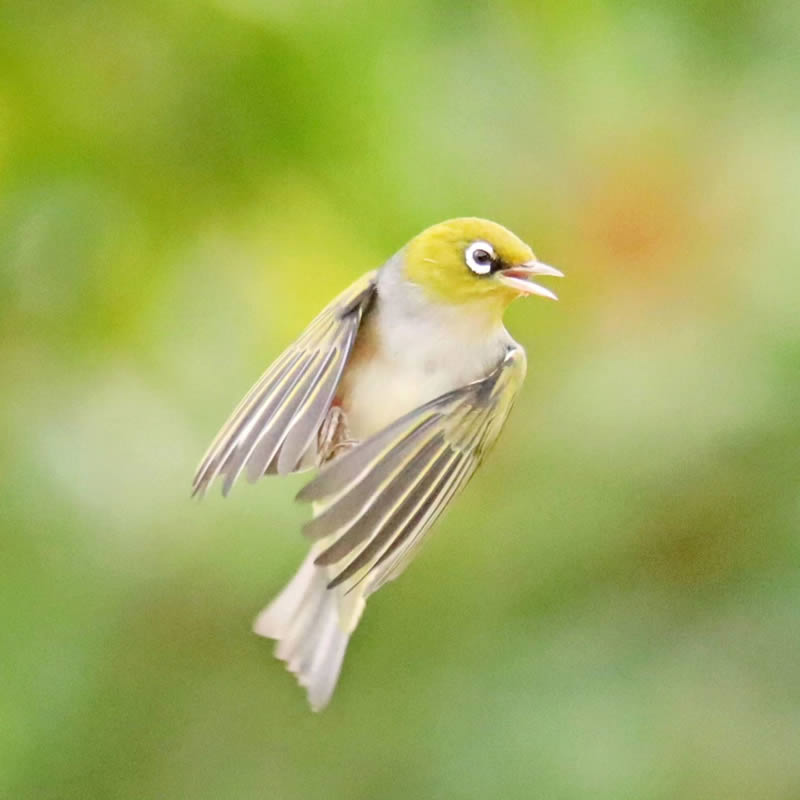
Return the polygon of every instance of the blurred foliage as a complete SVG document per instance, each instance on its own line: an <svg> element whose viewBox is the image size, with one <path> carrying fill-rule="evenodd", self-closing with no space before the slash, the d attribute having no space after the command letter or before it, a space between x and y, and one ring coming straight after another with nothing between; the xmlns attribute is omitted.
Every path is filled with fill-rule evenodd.
<svg viewBox="0 0 800 800"><path fill-rule="evenodd" d="M260 0L12 2L0 14L0 428L2 551L0 562L0 796L12 798L622 798L795 798L800 796L800 481L800 318L797 289L800 108L797 99L800 5L794 2L528 2L463 3ZM352 644L332 707L318 716L248 625L256 612L286 581L303 555L302 510L291 503L303 477L240 487L229 500L188 501L189 479L208 441L251 382L332 295L428 224L461 213L488 216L511 227L566 273L559 305L532 300L512 307L507 325L529 351L529 379L501 444L407 575L375 597Z"/></svg>

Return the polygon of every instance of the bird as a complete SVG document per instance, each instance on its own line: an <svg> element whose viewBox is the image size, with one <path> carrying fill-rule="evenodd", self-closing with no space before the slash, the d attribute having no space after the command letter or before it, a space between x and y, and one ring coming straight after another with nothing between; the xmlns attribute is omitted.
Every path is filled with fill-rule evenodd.
<svg viewBox="0 0 800 800"><path fill-rule="evenodd" d="M274 362L243 399L213 441L196 470L191 494L202 496L218 476L225 496L244 473L251 482L267 475L282 475L317 468L316 476L300 490L296 500L312 505L312 518L302 527L312 546L294 577L254 621L254 633L276 641L275 653L306 691L311 710L319 711L329 703L340 674L347 644L361 617L368 597L403 571L438 518L473 475L502 430L526 374L526 353L504 328L503 313L514 299L530 295L557 300L553 291L531 280L538 276L563 277L563 272L537 260L531 248L504 226L475 216L444 220L418 234L379 268L364 275L333 300Z"/></svg>

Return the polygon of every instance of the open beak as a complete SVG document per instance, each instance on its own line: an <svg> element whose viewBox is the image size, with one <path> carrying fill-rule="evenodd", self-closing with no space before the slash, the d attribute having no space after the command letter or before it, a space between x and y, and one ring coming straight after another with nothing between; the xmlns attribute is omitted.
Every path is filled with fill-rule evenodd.
<svg viewBox="0 0 800 800"><path fill-rule="evenodd" d="M564 277L563 273L559 270L546 264L536 261L531 261L496 272L498 280L505 285L523 294L530 295L537 295L554 300L558 299L556 295L548 289L533 282L530 278L535 276Z"/></svg>

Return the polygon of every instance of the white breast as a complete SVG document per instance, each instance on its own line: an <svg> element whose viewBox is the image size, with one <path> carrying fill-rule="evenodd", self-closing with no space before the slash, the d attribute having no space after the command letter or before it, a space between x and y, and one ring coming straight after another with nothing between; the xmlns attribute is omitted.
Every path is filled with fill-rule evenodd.
<svg viewBox="0 0 800 800"><path fill-rule="evenodd" d="M390 296L382 295L379 281L379 295L365 324L373 329L367 333L376 345L367 358L361 359L348 370L347 393L342 399L352 437L362 441L404 414L446 392L485 376L499 363L511 339L502 324L487 314L484 308L475 304L451 306L431 303L416 287L390 287Z"/></svg>

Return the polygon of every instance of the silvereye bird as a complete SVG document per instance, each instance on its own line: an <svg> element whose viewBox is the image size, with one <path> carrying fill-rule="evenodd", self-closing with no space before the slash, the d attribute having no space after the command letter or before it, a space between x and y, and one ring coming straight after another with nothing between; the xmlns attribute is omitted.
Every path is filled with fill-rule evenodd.
<svg viewBox="0 0 800 800"><path fill-rule="evenodd" d="M328 704L339 675L347 643L362 614L367 597L402 572L443 510L466 484L501 431L526 373L525 350L510 337L501 320L506 307L516 298L530 294L555 299L554 293L530 280L535 276L563 276L558 270L537 261L528 245L499 224L476 218L458 218L430 227L414 238L376 271L370 272L333 300L255 384L214 440L195 474L193 492L202 494L217 476L224 476L223 494L227 494L243 470L250 480L318 466L319 474L298 493L298 500L312 503L313 517L302 530L314 542L305 560L283 591L260 614L253 625L256 634L277 640L276 653L307 691L312 710L320 710Z"/></svg>

